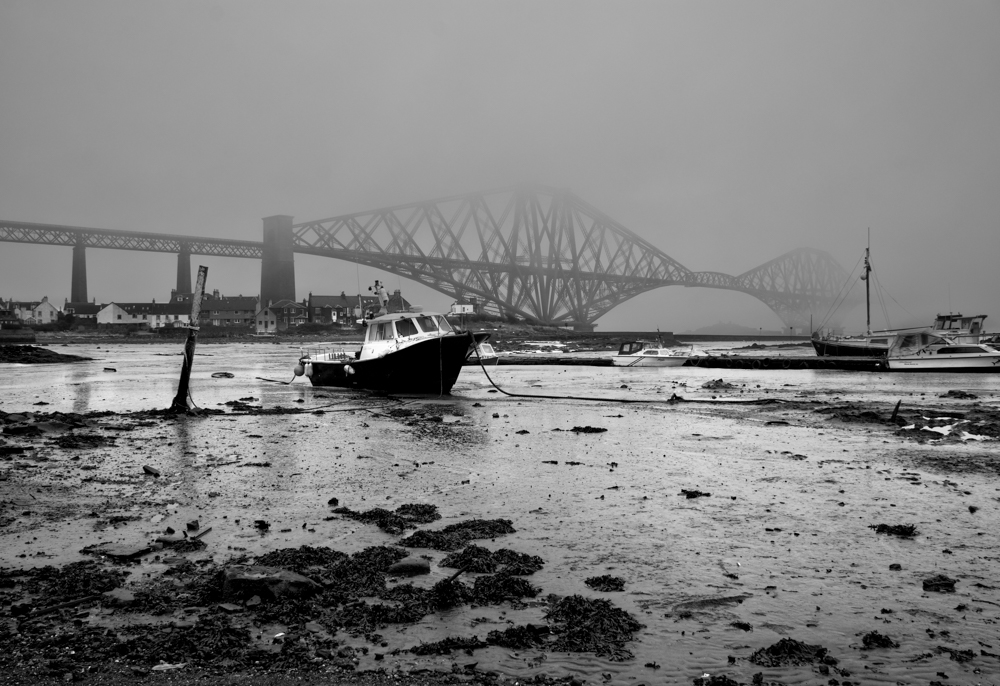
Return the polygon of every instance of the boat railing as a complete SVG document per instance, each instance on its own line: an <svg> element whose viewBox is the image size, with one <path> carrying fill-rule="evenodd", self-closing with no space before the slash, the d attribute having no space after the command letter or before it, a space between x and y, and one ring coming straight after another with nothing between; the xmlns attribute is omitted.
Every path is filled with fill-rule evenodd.
<svg viewBox="0 0 1000 686"><path fill-rule="evenodd" d="M360 349L360 345L353 346L332 344L328 345L317 345L300 348L300 358L308 358L311 360L323 360L328 361L351 360L356 359L356 354Z"/></svg>

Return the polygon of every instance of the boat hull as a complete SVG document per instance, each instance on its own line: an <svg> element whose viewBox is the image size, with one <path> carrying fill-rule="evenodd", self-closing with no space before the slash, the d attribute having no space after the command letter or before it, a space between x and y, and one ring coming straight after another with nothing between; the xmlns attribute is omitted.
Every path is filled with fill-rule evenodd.
<svg viewBox="0 0 1000 686"><path fill-rule="evenodd" d="M310 367L309 376L312 385L406 394L435 395L449 394L471 349L472 339L469 335L445 336L420 341L380 357L364 360L306 360Z"/></svg>
<svg viewBox="0 0 1000 686"><path fill-rule="evenodd" d="M689 358L685 356L642 356L616 355L612 357L613 365L621 367L676 367L683 366Z"/></svg>
<svg viewBox="0 0 1000 686"><path fill-rule="evenodd" d="M884 357L888 351L888 345L872 346L866 341L845 341L811 340L812 344L818 356L823 357Z"/></svg>
<svg viewBox="0 0 1000 686"><path fill-rule="evenodd" d="M912 372L977 373L1000 373L1000 354L993 355L987 354L970 354L966 355L933 355L905 357L889 357L886 361L890 371Z"/></svg>

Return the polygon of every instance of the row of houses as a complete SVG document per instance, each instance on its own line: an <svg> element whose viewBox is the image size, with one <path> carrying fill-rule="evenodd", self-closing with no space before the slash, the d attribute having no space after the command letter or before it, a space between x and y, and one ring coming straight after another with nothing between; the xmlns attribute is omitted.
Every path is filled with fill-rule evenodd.
<svg viewBox="0 0 1000 686"><path fill-rule="evenodd" d="M209 324L221 327L249 328L258 333L275 333L306 324L354 326L360 319L374 317L380 307L376 296L348 296L343 292L338 296L310 296L302 301L282 300L262 305L256 297L223 297L217 290L203 299L199 321L200 325ZM191 322L191 295L173 292L168 302L130 303L112 302L108 304L66 302L61 311L48 302L47 297L38 302L0 302L2 318L28 325L53 323L70 314L77 322L89 322L105 328L127 327L154 330L169 327L188 326ZM388 312L407 311L410 305L397 289L389 299Z"/></svg>

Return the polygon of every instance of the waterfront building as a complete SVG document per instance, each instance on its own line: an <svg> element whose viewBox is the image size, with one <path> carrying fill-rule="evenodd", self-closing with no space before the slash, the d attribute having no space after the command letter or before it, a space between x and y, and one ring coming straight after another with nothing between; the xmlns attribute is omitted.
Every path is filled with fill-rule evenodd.
<svg viewBox="0 0 1000 686"><path fill-rule="evenodd" d="M185 303L153 303L117 303L113 302L101 308L97 315L98 326L123 327L130 325L142 328L154 329L190 325L190 305Z"/></svg>

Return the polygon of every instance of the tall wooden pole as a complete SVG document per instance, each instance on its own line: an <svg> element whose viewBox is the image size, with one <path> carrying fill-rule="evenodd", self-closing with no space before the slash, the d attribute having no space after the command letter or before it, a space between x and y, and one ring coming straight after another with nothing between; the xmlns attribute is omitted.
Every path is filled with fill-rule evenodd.
<svg viewBox="0 0 1000 686"><path fill-rule="evenodd" d="M189 390L189 382L196 342L201 306L208 270L207 266L199 266L197 279L192 298L191 318L188 329L188 333L184 349L182 370L177 392L170 409L173 412L187 412L189 408L187 401Z"/></svg>

